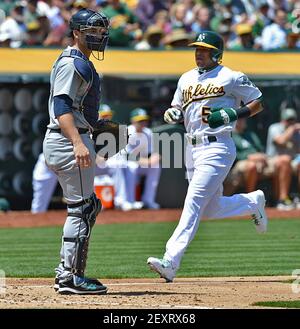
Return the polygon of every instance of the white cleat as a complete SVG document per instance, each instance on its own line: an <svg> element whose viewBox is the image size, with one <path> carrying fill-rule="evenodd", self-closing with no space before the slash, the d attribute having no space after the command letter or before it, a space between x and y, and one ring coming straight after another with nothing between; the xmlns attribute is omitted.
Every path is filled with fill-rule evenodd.
<svg viewBox="0 0 300 329"><path fill-rule="evenodd" d="M133 204L129 202L126 201L117 205L114 206L118 209L121 209L123 211L129 211L133 210Z"/></svg>
<svg viewBox="0 0 300 329"><path fill-rule="evenodd" d="M176 269L172 267L172 265L170 261L162 259L155 258L153 257L149 257L147 261L148 266L149 264L150 269L156 272L163 278L167 281L165 282L172 282L174 278L176 273Z"/></svg>
<svg viewBox="0 0 300 329"><path fill-rule="evenodd" d="M132 209L137 210L139 210L143 208L144 204L144 203L140 201L136 201L132 203Z"/></svg>
<svg viewBox="0 0 300 329"><path fill-rule="evenodd" d="M254 222L256 229L258 233L265 233L267 230L268 219L265 210L265 205L266 201L265 196L263 191L259 190L258 190L248 194L253 201L256 205L257 210L256 213L252 214L252 218Z"/></svg>

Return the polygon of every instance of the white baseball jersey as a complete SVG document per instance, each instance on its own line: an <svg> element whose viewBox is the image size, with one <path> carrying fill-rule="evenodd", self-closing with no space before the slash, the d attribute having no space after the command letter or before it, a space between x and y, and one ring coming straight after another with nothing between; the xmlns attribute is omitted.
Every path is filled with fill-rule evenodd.
<svg viewBox="0 0 300 329"><path fill-rule="evenodd" d="M127 147L126 145L126 149L127 153L137 157L143 157L147 158L149 154L153 154L153 134L150 128L144 127L141 133L136 132L136 129L134 125L130 125L128 128L129 141Z"/></svg>
<svg viewBox="0 0 300 329"><path fill-rule="evenodd" d="M236 155L235 145L229 133L233 130L235 122L228 123L215 129L209 127L207 118L213 108L238 108L242 103L246 104L261 96L261 92L243 73L233 71L226 67L220 65L205 73L199 74L198 69L194 69L183 74L179 80L177 89L171 104L183 112L187 134L200 136L209 135L218 135L217 143L199 143L195 145L187 145L186 166L188 170L188 177L190 182L182 214L178 225L167 243L164 259L170 261L175 269L178 269L185 250L197 232L199 223L202 217L215 218L224 218L254 214L258 215L258 193L238 194L228 197L223 196L223 182L234 162Z"/></svg>
<svg viewBox="0 0 300 329"><path fill-rule="evenodd" d="M183 74L178 82L177 88L172 101L171 106L180 109L184 115L184 121L187 133L192 134L197 134L216 135L221 132L234 130L235 121L215 129L208 127L207 118L210 112L210 108L217 107L224 108L228 107L237 108L242 104L246 104L255 99L259 98L262 94L258 88L251 82L245 74L230 69L219 64L217 67L205 73L199 74L198 68L193 69Z"/></svg>
<svg viewBox="0 0 300 329"><path fill-rule="evenodd" d="M126 184L126 192L127 202L132 203L136 202L136 185L138 182L140 175L145 177L143 192L141 196L141 200L146 207L157 209L158 204L156 204L155 199L161 171L159 164L152 166L152 167L140 165L137 161L141 158L148 158L149 155L153 153L153 131L145 126L140 133L136 131L135 125L131 125L128 127L129 141L126 150L128 154L128 164L125 170Z"/></svg>

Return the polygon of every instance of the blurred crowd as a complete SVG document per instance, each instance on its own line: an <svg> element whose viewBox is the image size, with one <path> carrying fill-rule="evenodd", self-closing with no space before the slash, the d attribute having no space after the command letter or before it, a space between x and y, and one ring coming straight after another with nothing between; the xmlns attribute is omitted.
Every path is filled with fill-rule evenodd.
<svg viewBox="0 0 300 329"><path fill-rule="evenodd" d="M20 1L10 0L0 0L0 46L16 48L25 46L64 47L70 44L68 21L73 13L82 8L89 8L99 11L103 11L111 20L109 47L125 47L140 50L183 47L195 39L202 30L212 30L221 34L225 42L225 48L231 50L239 50L260 49L264 50L295 49L300 49L300 0L294 0L24 0Z"/></svg>
<svg viewBox="0 0 300 329"><path fill-rule="evenodd" d="M238 120L233 135L233 139L235 143L237 152L236 160L229 174L224 183L224 191L226 195L232 195L237 189L241 187L248 193L256 190L259 183L264 180L270 180L272 186L269 197L278 210L287 210L300 209L300 125L297 110L286 105L284 100L282 104L280 114L280 121L270 125L268 129L266 145L264 146L258 135L252 130L247 127L247 120L243 118Z"/></svg>

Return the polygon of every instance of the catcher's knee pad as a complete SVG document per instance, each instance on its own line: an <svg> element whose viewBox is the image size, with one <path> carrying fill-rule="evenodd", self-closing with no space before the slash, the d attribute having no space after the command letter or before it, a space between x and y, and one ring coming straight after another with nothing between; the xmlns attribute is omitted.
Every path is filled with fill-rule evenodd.
<svg viewBox="0 0 300 329"><path fill-rule="evenodd" d="M77 211L75 212L68 211L68 215L70 216L82 218L86 225L90 228L92 228L95 223L97 215L98 215L102 208L102 205L100 201L96 196L94 192L89 199L82 200L82 201L75 204L69 204L68 206L68 210L72 209L77 208Z"/></svg>

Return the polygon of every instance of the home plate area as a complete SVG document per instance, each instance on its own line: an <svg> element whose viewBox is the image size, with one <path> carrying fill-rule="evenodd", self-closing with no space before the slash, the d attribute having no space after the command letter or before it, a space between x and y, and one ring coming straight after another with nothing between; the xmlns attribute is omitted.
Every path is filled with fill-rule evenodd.
<svg viewBox="0 0 300 329"><path fill-rule="evenodd" d="M229 308L257 308L253 303L264 301L284 301L295 300L295 293L291 290L290 276L265 276L263 277L227 277L205 278L176 278L173 283L165 283L163 279L125 279L103 280L103 284L107 285L109 289L107 294L98 296L92 295L85 296L71 295L58 295L53 288L53 279L39 278L7 278L4 291L0 296L0 308L24 308L32 308L99 309L159 309L174 308L178 309Z"/></svg>

